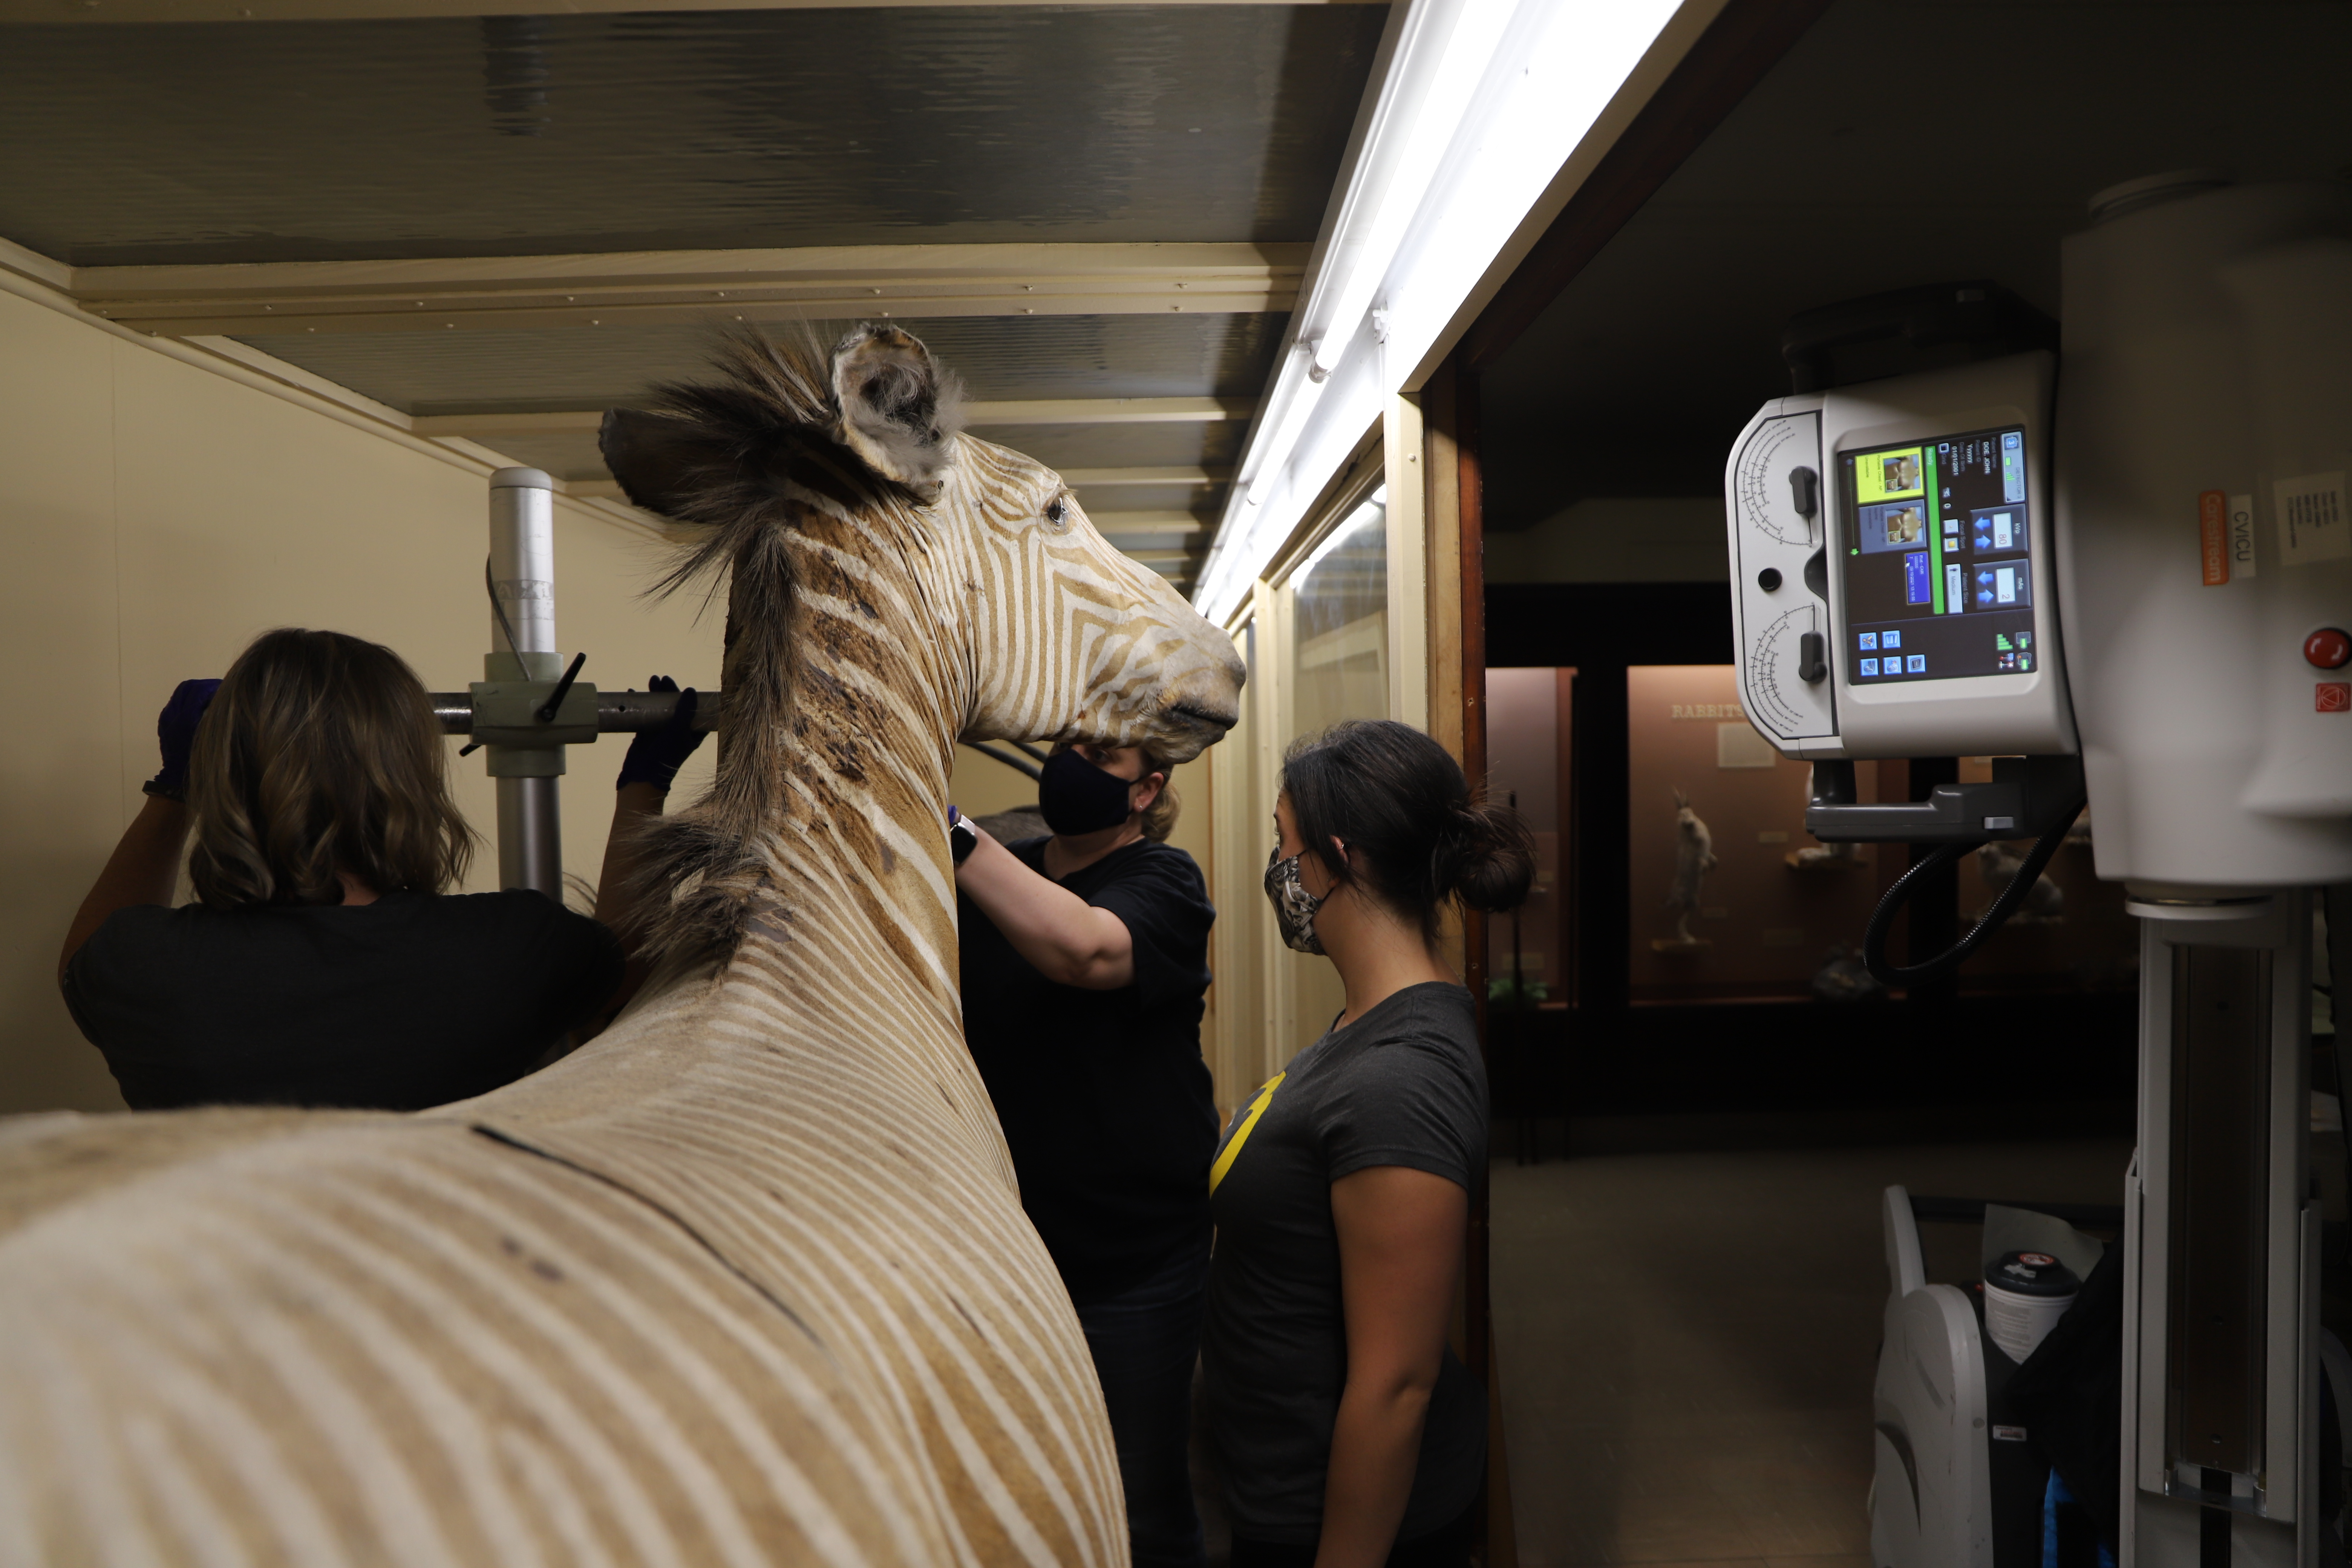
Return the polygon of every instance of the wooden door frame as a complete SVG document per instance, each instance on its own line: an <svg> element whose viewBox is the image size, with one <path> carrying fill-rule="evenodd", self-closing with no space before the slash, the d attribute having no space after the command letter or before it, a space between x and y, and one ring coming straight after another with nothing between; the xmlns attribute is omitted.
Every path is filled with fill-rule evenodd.
<svg viewBox="0 0 2352 1568"><path fill-rule="evenodd" d="M1417 399L1422 415L1430 674L1429 731L1456 756L1475 788L1483 785L1487 769L1483 482L1479 427L1481 378L1569 286L1828 7L1831 0L1727 0L1448 353ZM1475 1557L1489 1568L1517 1568L1507 1457L1500 1443L1500 1392L1492 1340L1488 1195L1482 1173L1473 1193L1466 1255L1463 1345L1468 1370L1487 1386L1496 1415ZM1486 1038L1486 917L1466 912L1459 934L1462 969L1477 1011L1482 1051Z"/></svg>

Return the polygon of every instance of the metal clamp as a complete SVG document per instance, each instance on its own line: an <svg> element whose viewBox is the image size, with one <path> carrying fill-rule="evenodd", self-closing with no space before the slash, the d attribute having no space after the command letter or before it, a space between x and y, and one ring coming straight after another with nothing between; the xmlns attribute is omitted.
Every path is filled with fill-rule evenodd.
<svg viewBox="0 0 2352 1568"><path fill-rule="evenodd" d="M598 735L596 689L593 683L576 681L564 690L559 681L484 681L472 683L468 730L476 742L488 747L488 772L491 777L552 777L565 773L564 746L593 742ZM540 715L551 708L552 717L543 721Z"/></svg>

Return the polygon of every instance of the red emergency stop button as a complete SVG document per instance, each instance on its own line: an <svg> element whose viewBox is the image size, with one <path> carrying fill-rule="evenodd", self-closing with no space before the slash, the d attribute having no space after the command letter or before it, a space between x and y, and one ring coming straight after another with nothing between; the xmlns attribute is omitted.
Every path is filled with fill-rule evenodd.
<svg viewBox="0 0 2352 1568"><path fill-rule="evenodd" d="M2330 627L2314 631L2304 643L2304 656L2311 666L2326 669L2340 668L2352 660L2352 636L2340 629Z"/></svg>

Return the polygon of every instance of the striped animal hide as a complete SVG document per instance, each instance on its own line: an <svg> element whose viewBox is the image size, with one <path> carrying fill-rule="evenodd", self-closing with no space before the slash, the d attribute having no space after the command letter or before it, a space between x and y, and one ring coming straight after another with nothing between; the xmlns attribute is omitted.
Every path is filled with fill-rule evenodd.
<svg viewBox="0 0 2352 1568"><path fill-rule="evenodd" d="M579 1565L1121 1563L1127 1548L1117 1468L1091 1362L1055 1270L1024 1215L995 1115L962 1045L943 799L956 737L1142 741L1181 761L1231 724L1242 673L1227 640L1096 532L1052 471L954 429L929 353L902 332L860 329L827 359L739 340L710 385L668 388L656 410L607 423L612 465L637 501L703 528L683 574L722 573L730 611L719 780L650 843L646 934L665 970L610 1030L554 1067L488 1096L413 1116L255 1109L0 1122L0 1563Z"/></svg>

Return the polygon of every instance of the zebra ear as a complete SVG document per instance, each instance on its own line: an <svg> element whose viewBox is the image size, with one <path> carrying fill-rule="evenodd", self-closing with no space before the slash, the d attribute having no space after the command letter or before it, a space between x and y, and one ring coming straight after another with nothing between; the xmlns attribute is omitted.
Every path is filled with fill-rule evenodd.
<svg viewBox="0 0 2352 1568"><path fill-rule="evenodd" d="M960 424L961 387L954 377L940 371L923 343L899 328L867 323L852 331L835 348L830 378L839 416L832 435L878 473L908 488L926 501L937 498L952 458L954 435Z"/></svg>
<svg viewBox="0 0 2352 1568"><path fill-rule="evenodd" d="M688 518L696 494L708 487L713 468L721 461L719 444L696 425L677 416L615 407L605 414L599 433L599 447L607 467L633 506L664 516Z"/></svg>

